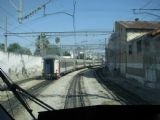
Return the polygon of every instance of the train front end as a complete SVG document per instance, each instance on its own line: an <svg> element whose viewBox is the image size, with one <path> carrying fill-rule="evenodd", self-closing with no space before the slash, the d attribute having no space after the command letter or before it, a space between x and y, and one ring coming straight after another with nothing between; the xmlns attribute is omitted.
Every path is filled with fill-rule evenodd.
<svg viewBox="0 0 160 120"><path fill-rule="evenodd" d="M58 77L59 69L58 68L59 64L58 60L57 60L54 58L50 58L52 57L48 58L43 58L43 73L42 73L44 78L48 80L51 80L59 78Z"/></svg>

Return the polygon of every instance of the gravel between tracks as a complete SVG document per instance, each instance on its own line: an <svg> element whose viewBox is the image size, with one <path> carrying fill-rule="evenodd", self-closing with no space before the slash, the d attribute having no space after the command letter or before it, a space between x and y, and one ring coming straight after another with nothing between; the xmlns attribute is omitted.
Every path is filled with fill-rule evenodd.
<svg viewBox="0 0 160 120"><path fill-rule="evenodd" d="M82 84L81 91L81 95L83 95L83 99L85 103L86 106L101 105L120 105L121 103L113 98L113 96L107 91L102 87L96 79L93 73L93 70L90 69L84 73L81 77L83 77L81 80L81 86ZM87 69L84 69L70 73L65 76L61 77L60 79L56 80L50 84L41 91L38 93L37 98L38 98L51 106L55 109L64 109L65 102L69 87L74 76L82 71L86 70ZM22 108L17 109L16 111L17 111L15 115L14 113L14 118L17 120L28 120L32 119L25 109L21 107ZM45 109L41 107L30 101L28 103L31 107L33 110L33 114L36 116L38 116L38 112L43 111L45 111Z"/></svg>
<svg viewBox="0 0 160 120"><path fill-rule="evenodd" d="M26 83L19 84L19 86L26 90L27 90L36 85L44 81L45 80L31 80L28 82L24 82ZM9 97L9 98L13 97L13 96L12 92L8 91L6 95L6 91L0 91L0 103L4 101L8 100L7 95L8 93Z"/></svg>
<svg viewBox="0 0 160 120"><path fill-rule="evenodd" d="M47 87L41 92L39 94L37 97L38 98L54 108L55 109L63 109L64 107L65 100L67 92L68 89L71 81L74 75L75 76L78 72L82 71L80 70L81 71L76 71L72 73L66 75L66 76L59 78L61 79L56 80ZM19 110L16 115L14 115L16 120L28 120L32 119L25 109L21 109L23 108L19 109ZM36 116L38 116L38 112L43 111L44 111L46 110L41 107L30 101L28 103L31 107L33 110L33 114Z"/></svg>
<svg viewBox="0 0 160 120"><path fill-rule="evenodd" d="M85 90L86 93L83 94L87 94L86 95L90 101L90 105L118 105L122 104L118 101L114 100L114 97L100 85L96 79L92 70L89 71L84 74L84 78L83 78Z"/></svg>

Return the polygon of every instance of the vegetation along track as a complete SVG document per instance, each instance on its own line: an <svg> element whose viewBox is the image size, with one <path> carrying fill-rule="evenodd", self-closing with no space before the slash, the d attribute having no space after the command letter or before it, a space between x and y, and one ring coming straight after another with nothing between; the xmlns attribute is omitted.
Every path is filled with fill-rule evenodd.
<svg viewBox="0 0 160 120"><path fill-rule="evenodd" d="M117 99L121 104L134 105L145 105L150 104L135 94L131 92L117 84L108 79L106 80L104 80L104 78L101 73L102 73L102 69L96 69L95 72L95 76L96 76L98 81L102 86L105 89L112 94L116 101Z"/></svg>
<svg viewBox="0 0 160 120"><path fill-rule="evenodd" d="M83 79L83 73L88 70L85 70L81 72L74 76L70 84L66 98L65 102L64 109L70 108L81 107L85 106L85 104L83 96L81 82Z"/></svg>
<svg viewBox="0 0 160 120"><path fill-rule="evenodd" d="M44 81L42 82L41 82L32 87L27 90L27 92L35 96L36 96L42 91L52 82L54 81ZM1 103L6 109L8 112L12 112L13 108L15 110L21 106L19 100L18 102L17 98L13 97L8 100ZM9 103L10 101L10 105Z"/></svg>

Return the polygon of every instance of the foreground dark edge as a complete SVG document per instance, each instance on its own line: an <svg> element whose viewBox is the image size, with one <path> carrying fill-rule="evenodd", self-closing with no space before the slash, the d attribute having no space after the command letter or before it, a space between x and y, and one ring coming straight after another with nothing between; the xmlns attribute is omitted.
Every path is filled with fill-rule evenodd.
<svg viewBox="0 0 160 120"><path fill-rule="evenodd" d="M152 106L148 105L144 106L130 105L131 106L125 105L98 105L98 106L80 107L81 108L66 109L50 111L39 112L38 120L50 120L57 119L76 120L91 120L96 119L98 120L109 119L125 120L123 119L130 120L159 120L160 114L160 106Z"/></svg>

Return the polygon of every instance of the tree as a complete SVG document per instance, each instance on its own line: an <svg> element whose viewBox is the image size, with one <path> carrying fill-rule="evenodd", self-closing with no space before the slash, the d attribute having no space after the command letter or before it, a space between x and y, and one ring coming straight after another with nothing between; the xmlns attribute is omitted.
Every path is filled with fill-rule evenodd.
<svg viewBox="0 0 160 120"><path fill-rule="evenodd" d="M23 53L22 51L23 54L32 55L31 51L29 50L31 49L26 48L22 48Z"/></svg>
<svg viewBox="0 0 160 120"><path fill-rule="evenodd" d="M41 51L42 49L45 50L49 48L50 43L48 39L44 33L41 33L37 38L35 43L36 49L34 53L34 55L41 55Z"/></svg>
<svg viewBox="0 0 160 120"><path fill-rule="evenodd" d="M4 44L2 43L0 43L0 50L3 51L4 51Z"/></svg>
<svg viewBox="0 0 160 120"><path fill-rule="evenodd" d="M37 49L34 51L34 55L40 55L40 49L35 48Z"/></svg>
<svg viewBox="0 0 160 120"><path fill-rule="evenodd" d="M60 38L58 37L57 38L56 36L55 41L57 45L60 41Z"/></svg>
<svg viewBox="0 0 160 120"><path fill-rule="evenodd" d="M79 55L79 59L84 59L84 53Z"/></svg>
<svg viewBox="0 0 160 120"><path fill-rule="evenodd" d="M9 45L8 48L8 52L18 53L19 54L23 54L32 55L31 51L30 50L30 49L23 47L22 47L17 43L13 43Z"/></svg>
<svg viewBox="0 0 160 120"><path fill-rule="evenodd" d="M55 55L61 56L60 55L60 51L61 51L59 47L55 45L50 45L50 47L46 50L46 54Z"/></svg>
<svg viewBox="0 0 160 120"><path fill-rule="evenodd" d="M66 51L62 54L65 56L71 56L71 54L67 51Z"/></svg>
<svg viewBox="0 0 160 120"><path fill-rule="evenodd" d="M22 51L21 46L17 43L13 43L9 45L8 48L8 52L21 53Z"/></svg>

